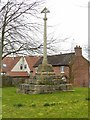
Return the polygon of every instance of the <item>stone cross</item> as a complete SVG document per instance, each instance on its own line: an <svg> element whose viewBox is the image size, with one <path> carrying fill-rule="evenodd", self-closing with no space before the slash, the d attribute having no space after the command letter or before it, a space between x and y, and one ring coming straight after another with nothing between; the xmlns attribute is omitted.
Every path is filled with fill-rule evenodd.
<svg viewBox="0 0 90 120"><path fill-rule="evenodd" d="M43 13L44 13L44 20L43 18L44 22L44 41L43 46L44 44L43 53L43 62L41 63L46 64L48 63L47 60L47 24L46 20L47 22L47 18L46 14L50 12L46 7L40 12Z"/></svg>

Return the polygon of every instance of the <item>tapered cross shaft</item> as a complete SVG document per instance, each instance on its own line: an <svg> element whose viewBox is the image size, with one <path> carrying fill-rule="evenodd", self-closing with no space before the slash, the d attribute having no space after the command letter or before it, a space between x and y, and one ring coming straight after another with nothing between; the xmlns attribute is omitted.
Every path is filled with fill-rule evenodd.
<svg viewBox="0 0 90 120"><path fill-rule="evenodd" d="M44 44L43 53L43 62L41 63L46 64L48 63L47 58L47 15L46 17L47 13L51 12L45 7L42 11L41 13L44 13L44 20L43 18L44 22L44 41L43 46Z"/></svg>

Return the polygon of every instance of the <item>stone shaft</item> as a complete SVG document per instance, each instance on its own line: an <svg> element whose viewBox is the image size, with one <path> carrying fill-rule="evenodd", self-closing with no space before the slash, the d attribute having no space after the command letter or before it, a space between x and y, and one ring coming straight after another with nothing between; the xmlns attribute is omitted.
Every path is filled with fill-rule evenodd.
<svg viewBox="0 0 90 120"><path fill-rule="evenodd" d="M48 8L44 8L44 10L40 13L44 13L44 20L43 18L44 22L44 38L43 47L44 45L43 50L43 62L41 63L46 64L48 63L47 58L47 15L46 17L47 13L48 13L50 12L46 9Z"/></svg>
<svg viewBox="0 0 90 120"><path fill-rule="evenodd" d="M46 64L47 62L47 21L46 14L45 12L44 23L44 43L43 56L43 64Z"/></svg>

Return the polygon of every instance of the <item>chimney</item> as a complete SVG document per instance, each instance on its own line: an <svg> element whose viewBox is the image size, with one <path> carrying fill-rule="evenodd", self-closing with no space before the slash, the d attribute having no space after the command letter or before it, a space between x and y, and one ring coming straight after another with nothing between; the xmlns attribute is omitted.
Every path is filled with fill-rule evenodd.
<svg viewBox="0 0 90 120"><path fill-rule="evenodd" d="M81 47L76 45L75 49L74 47L75 51L75 55L78 56L82 56L82 48Z"/></svg>

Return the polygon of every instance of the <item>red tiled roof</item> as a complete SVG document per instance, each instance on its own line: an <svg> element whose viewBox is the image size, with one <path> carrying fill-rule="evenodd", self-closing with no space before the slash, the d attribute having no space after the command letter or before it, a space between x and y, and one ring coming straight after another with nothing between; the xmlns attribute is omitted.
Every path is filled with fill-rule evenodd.
<svg viewBox="0 0 90 120"><path fill-rule="evenodd" d="M3 65L4 65L0 71L0 72L4 71L2 72L6 72L6 75L11 76L29 76L28 72L22 71L11 71L14 66L15 66L22 56L19 56L15 57L7 57L3 59L2 64ZM33 68L34 64L41 58L38 56L25 56L25 58L29 67L32 72L33 70Z"/></svg>
<svg viewBox="0 0 90 120"><path fill-rule="evenodd" d="M31 71L33 71L33 67L35 64L40 58L40 56L25 56L26 60Z"/></svg>
<svg viewBox="0 0 90 120"><path fill-rule="evenodd" d="M8 76L17 77L15 76L20 77L28 77L29 76L28 72L7 72L7 76Z"/></svg>
<svg viewBox="0 0 90 120"><path fill-rule="evenodd" d="M16 56L18 57L5 57L2 62L2 64L6 64L6 67L3 67L3 70L6 72L12 71L11 70L16 64L19 60L20 60L21 56Z"/></svg>

